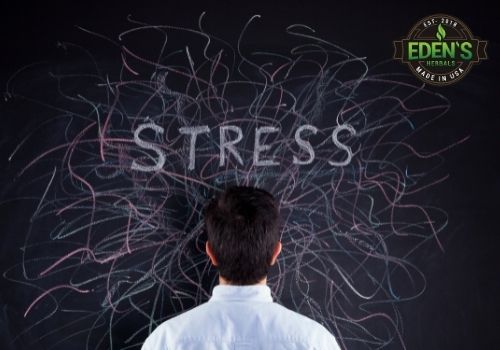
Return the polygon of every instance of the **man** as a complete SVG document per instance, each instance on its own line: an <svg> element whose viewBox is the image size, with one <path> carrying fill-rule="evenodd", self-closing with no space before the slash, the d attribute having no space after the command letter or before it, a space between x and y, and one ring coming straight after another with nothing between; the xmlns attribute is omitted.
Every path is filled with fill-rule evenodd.
<svg viewBox="0 0 500 350"><path fill-rule="evenodd" d="M234 350L238 349L253 350L261 349L278 350L336 350L340 349L333 335L322 325L273 301L270 287L266 284L269 267L275 264L281 250L280 231L280 218L278 205L272 195L265 190L242 186L234 186L228 188L218 197L210 201L203 210L205 226L207 233L206 252L211 262L219 271L219 284L213 288L211 298L206 302L160 324L145 341L141 350Z"/></svg>

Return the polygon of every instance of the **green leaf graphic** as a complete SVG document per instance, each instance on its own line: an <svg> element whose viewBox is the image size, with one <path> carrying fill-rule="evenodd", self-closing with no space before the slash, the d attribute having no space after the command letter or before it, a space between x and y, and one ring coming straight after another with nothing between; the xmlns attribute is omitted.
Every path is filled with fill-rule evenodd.
<svg viewBox="0 0 500 350"><path fill-rule="evenodd" d="M442 25L440 23L437 28L437 30L436 37L437 37L439 41L441 41L445 38L446 34L446 32Z"/></svg>

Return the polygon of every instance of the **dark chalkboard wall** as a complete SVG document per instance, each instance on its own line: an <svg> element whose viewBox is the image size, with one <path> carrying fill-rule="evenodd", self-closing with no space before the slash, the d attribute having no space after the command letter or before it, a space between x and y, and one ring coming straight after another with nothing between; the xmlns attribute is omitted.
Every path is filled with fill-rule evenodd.
<svg viewBox="0 0 500 350"><path fill-rule="evenodd" d="M335 334L344 349L493 349L498 331L499 266L497 256L496 198L500 191L498 176L498 14L477 2L463 7L436 2L415 5L295 2L235 5L182 3L86 3L78 4L3 4L1 72L0 191L0 303L0 345L2 349L136 349L157 324L208 299L218 276L203 253L205 238L199 212L205 201L228 184L245 183L265 187L281 199L284 251L269 278L275 300L324 324ZM479 38L488 40L488 60L476 66L460 83L442 88L425 86L392 57L392 41L402 38L417 20L432 13L448 13L462 19ZM225 124L227 141L242 136L236 148L241 160L227 150L224 166L219 163L220 132ZM189 153L192 129L182 132L179 127L207 126L196 138L194 159ZM134 160L145 166L160 164L160 149L166 159L155 173L131 168ZM256 151L256 130L262 132L258 142L270 147ZM263 164L255 166L256 152ZM297 129L309 124L297 137ZM278 165L264 164L272 158Z"/></svg>

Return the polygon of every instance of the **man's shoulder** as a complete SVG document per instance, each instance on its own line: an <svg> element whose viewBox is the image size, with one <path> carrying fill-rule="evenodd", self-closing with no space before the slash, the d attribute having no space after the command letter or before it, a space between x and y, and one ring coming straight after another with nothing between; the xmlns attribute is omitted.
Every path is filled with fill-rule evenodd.
<svg viewBox="0 0 500 350"><path fill-rule="evenodd" d="M301 329L306 329L309 331L313 330L319 333L323 333L325 332L330 333L323 324L307 316L293 310L292 310L285 306L275 302L273 304L274 306L288 323L293 323L301 327Z"/></svg>
<svg viewBox="0 0 500 350"><path fill-rule="evenodd" d="M204 310L210 305L207 303L203 303L190 309L182 312L177 315L173 316L157 325L156 327L146 339L142 348L142 350L157 349L165 348L165 344L168 344L171 337L181 329L185 329L190 328L190 321L195 320L197 315L204 312Z"/></svg>
<svg viewBox="0 0 500 350"><path fill-rule="evenodd" d="M278 309L281 314L280 321L283 330L288 332L293 331L299 338L307 339L307 343L312 342L315 344L310 344L312 347L320 349L324 349L341 350L333 334L321 323L305 315L290 309L283 305L276 303L272 304Z"/></svg>
<svg viewBox="0 0 500 350"><path fill-rule="evenodd" d="M173 326L183 325L183 324L191 322L199 317L199 316L208 312L212 305L209 303L205 302L189 309L181 312L178 314L169 318L161 323L159 327L166 328Z"/></svg>

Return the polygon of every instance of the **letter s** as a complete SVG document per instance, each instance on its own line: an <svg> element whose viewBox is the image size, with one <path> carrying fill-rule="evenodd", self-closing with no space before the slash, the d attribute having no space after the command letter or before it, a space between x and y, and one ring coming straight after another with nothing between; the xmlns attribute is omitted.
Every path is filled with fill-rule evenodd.
<svg viewBox="0 0 500 350"><path fill-rule="evenodd" d="M310 143L311 142L306 141L301 138L300 137L301 132L305 129L311 130L313 134L316 134L318 130L315 126L307 124L301 126L296 130L295 135L295 139L297 143L301 148L306 150L309 154L309 159L303 161L299 159L294 154L293 159L293 163L296 164L309 164L313 161L315 157L315 153L313 148Z"/></svg>
<svg viewBox="0 0 500 350"><path fill-rule="evenodd" d="M151 150L155 151L158 155L158 160L155 165L151 166L145 166L138 164L134 159L132 163L131 169L146 172L154 172L162 169L166 161L166 157L163 151L158 146L153 143L147 142L140 139L139 136L140 132L147 128L152 129L158 133L163 134L165 129L153 123L148 123L146 124L142 124L135 130L134 135L134 142L140 147Z"/></svg>
<svg viewBox="0 0 500 350"><path fill-rule="evenodd" d="M344 124L335 128L335 129L332 134L332 139L334 143L338 148L346 151L348 155L346 160L339 162L328 161L330 165L335 166L344 166L349 164L352 158L352 151L350 147L343 144L338 140L338 134L340 131L347 130L351 135L355 135L356 134L356 130L349 124Z"/></svg>

